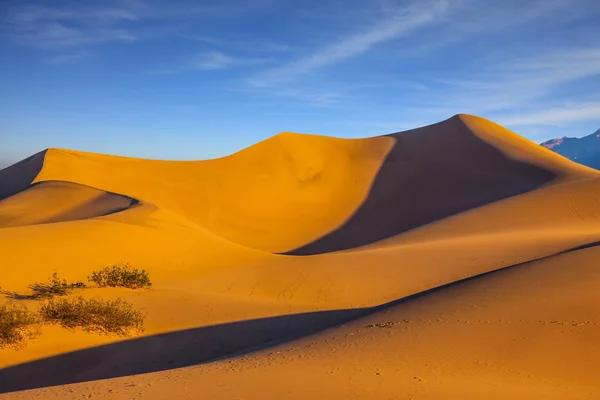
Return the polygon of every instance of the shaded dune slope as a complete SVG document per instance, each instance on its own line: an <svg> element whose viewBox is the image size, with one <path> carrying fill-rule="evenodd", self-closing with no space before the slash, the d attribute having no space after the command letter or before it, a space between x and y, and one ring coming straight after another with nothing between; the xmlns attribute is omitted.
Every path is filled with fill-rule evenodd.
<svg viewBox="0 0 600 400"><path fill-rule="evenodd" d="M42 169L47 150L45 150L6 168L0 170L0 201L28 188L34 181Z"/></svg>
<svg viewBox="0 0 600 400"><path fill-rule="evenodd" d="M448 120L421 128L389 135L395 142L374 181L367 199L346 222L337 229L306 245L285 253L291 255L308 255L350 249L388 238L440 219L538 188L566 172L565 165L555 161L553 157L522 159L515 159L514 149L526 155L526 150L514 145L510 139L517 140L517 135L503 131L505 144L484 140L503 128L489 123L476 133L463 120L473 121L474 117L466 116L456 116ZM514 146L513 154L505 148L507 143ZM524 146L533 147L533 143L525 142Z"/></svg>
<svg viewBox="0 0 600 400"><path fill-rule="evenodd" d="M137 204L137 200L124 196L69 182L53 181L44 181L32 185L26 189L10 197L0 201L0 228L88 219L118 212Z"/></svg>

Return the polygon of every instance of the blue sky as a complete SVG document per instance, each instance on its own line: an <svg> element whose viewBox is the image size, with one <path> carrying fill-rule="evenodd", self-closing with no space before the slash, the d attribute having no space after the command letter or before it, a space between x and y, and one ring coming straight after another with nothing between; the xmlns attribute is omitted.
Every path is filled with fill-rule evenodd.
<svg viewBox="0 0 600 400"><path fill-rule="evenodd" d="M400 131L436 122L458 113L470 113L489 118L537 142L556 136L584 136L600 128L600 6L599 0L264 0L174 1L160 0L49 1L3 0L0 5L0 162L13 162L51 146L131 156L168 159L202 159L226 155L284 130L344 137L363 137Z"/></svg>

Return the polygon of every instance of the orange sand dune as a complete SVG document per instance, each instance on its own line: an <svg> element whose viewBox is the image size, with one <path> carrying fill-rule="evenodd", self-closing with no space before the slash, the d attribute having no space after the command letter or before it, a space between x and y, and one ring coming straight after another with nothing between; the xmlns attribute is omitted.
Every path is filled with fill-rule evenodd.
<svg viewBox="0 0 600 400"><path fill-rule="evenodd" d="M600 172L577 165L491 122L474 116L460 115L431 126L375 138L353 140L284 133L227 157L205 161L173 162L135 159L56 149L48 150L0 172L0 253L9 269L0 278L2 289L20 291L56 271L69 280L83 280L92 270L118 261L149 270L154 283L152 290L88 289L82 295L124 299L147 312L145 335L131 341L45 326L41 336L21 350L0 350L0 393L103 378L108 380L5 396L70 396L68 390L122 399L137 394L150 398L184 397L199 392L216 399L253 398L481 398L485 386L499 385L489 398L553 398L551 387L577 398L594 398L599 388L593 384L593 360L570 362L568 352L592 355L599 344L591 333L597 324L597 248L579 249L600 242ZM558 336L549 329L564 325L571 314L583 328ZM390 328L360 328L390 316ZM552 364L543 343L559 347ZM306 335L273 351L270 347ZM395 323L404 319L420 321L417 325ZM552 318L562 324L532 323ZM346 322L344 328L316 332ZM237 351L248 355L230 359ZM25 301L33 309L40 303ZM217 357L225 360L205 364Z"/></svg>
<svg viewBox="0 0 600 400"><path fill-rule="evenodd" d="M143 160L54 149L45 152L44 165L34 181L56 180L69 181L124 195L168 209L226 239L250 247L273 252L291 251L296 254L332 251L367 244L462 211L534 189L553 180L581 178L595 174L592 170L572 163L492 123L462 115L431 126L388 136L368 139L350 140L284 133L230 156L214 160L195 162L171 162Z"/></svg>
<svg viewBox="0 0 600 400"><path fill-rule="evenodd" d="M391 135L395 142L372 185L368 198L342 226L311 243L287 253L297 255L323 253L356 247L378 241L458 213L508 197L533 190L554 180L578 177L593 176L592 172L569 164L499 126L479 118L463 115L429 126Z"/></svg>
<svg viewBox="0 0 600 400"><path fill-rule="evenodd" d="M122 211L138 202L134 199L68 182L52 181L42 181L19 193L0 202L0 228L46 223L61 222L86 219Z"/></svg>
<svg viewBox="0 0 600 400"><path fill-rule="evenodd" d="M245 246L271 251L287 250L333 229L349 216L366 196L373 178L392 144L390 139L384 138L348 140L284 133L225 158L198 162L171 162L134 159L54 149L49 149L46 154L43 168L35 181L62 180L88 185L100 189L129 196L171 211L229 240Z"/></svg>

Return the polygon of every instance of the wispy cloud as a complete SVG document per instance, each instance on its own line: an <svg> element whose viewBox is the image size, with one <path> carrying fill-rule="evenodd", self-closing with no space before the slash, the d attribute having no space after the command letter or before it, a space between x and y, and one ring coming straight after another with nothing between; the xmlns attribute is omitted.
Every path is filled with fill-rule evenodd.
<svg viewBox="0 0 600 400"><path fill-rule="evenodd" d="M434 86L437 90L423 93L418 97L419 105L410 109L423 113L452 114L460 112L501 116L509 110L521 108L534 102L540 105L548 103L548 96L562 86L580 80L600 75L600 45L591 45L588 47L555 49L551 51L539 51L532 50L526 55L511 54L506 60L488 62L483 65L474 65L473 70L464 70L462 76L468 76L468 79L436 78L430 86Z"/></svg>
<svg viewBox="0 0 600 400"><path fill-rule="evenodd" d="M263 40L259 42L253 43L250 46L247 41L221 37L217 37L205 35L182 35L184 38L208 45L214 46L216 47L239 51L241 50L250 52L263 53L283 53L288 52L293 48L289 45L276 42Z"/></svg>
<svg viewBox="0 0 600 400"><path fill-rule="evenodd" d="M52 2L51 6L33 2L21 3L17 1L5 8L5 15L1 18L11 36L17 43L45 49L51 49L112 43L128 43L154 37L161 34L184 31L207 19L228 20L263 11L275 0L258 0L251 2L243 2L232 0L223 0L214 4L200 4L192 0L173 3L165 0L90 0L81 2L61 1Z"/></svg>
<svg viewBox="0 0 600 400"><path fill-rule="evenodd" d="M260 65L273 62L275 59L268 57L250 57L239 55L228 54L218 51L207 51L199 54L184 62L178 66L156 69L150 72L157 74L175 74L196 71L211 71L224 70L242 67L246 67L256 65Z"/></svg>
<svg viewBox="0 0 600 400"><path fill-rule="evenodd" d="M83 4L77 8L71 8L67 9L42 6L28 6L9 10L7 18L11 31L11 35L16 42L37 47L49 49L89 45L94 45L112 42L132 42L137 40L137 36L131 28L131 23L139 18L133 9L109 7L87 6Z"/></svg>
<svg viewBox="0 0 600 400"><path fill-rule="evenodd" d="M29 23L33 23L41 21L56 20L88 22L95 21L104 21L137 20L138 16L134 11L123 8L84 8L76 10L70 9L62 9L43 6L27 6L13 12L12 19L14 22Z"/></svg>
<svg viewBox="0 0 600 400"><path fill-rule="evenodd" d="M600 102L589 102L591 103L569 104L559 107L555 107L535 112L525 114L508 116L499 119L499 122L509 126L542 125L560 125L574 122L589 121L595 121L600 120Z"/></svg>
<svg viewBox="0 0 600 400"><path fill-rule="evenodd" d="M259 64L261 64L272 61L272 59L268 58L239 57L228 55L218 51L210 51L199 55L197 58L190 63L189 67L193 69L208 70L212 70L227 69L235 67Z"/></svg>
<svg viewBox="0 0 600 400"><path fill-rule="evenodd" d="M445 13L450 7L450 2L446 0L424 1L411 3L404 7L396 7L390 16L366 30L351 34L312 53L291 62L279 68L267 71L261 75L251 80L250 83L255 86L267 86L300 75L306 75L314 70L338 63L359 55L367 51L378 44L409 34L429 24L433 23Z"/></svg>
<svg viewBox="0 0 600 400"><path fill-rule="evenodd" d="M334 90L322 89L322 90L297 87L271 88L267 91L262 88L245 87L235 89L236 92L242 92L253 96L253 98L260 101L284 99L285 100L292 100L297 102L315 107L328 107L338 103L343 96L342 92Z"/></svg>
<svg viewBox="0 0 600 400"><path fill-rule="evenodd" d="M74 63L91 59L93 55L89 52L85 51L75 52L54 55L46 58L45 61L49 64L56 65L60 65Z"/></svg>
<svg viewBox="0 0 600 400"><path fill-rule="evenodd" d="M509 78L515 77L524 80L526 79L536 85L556 84L575 79L583 78L600 74L600 43L584 47L576 47L562 48L557 50L515 60L508 64L497 69L499 73L507 72Z"/></svg>

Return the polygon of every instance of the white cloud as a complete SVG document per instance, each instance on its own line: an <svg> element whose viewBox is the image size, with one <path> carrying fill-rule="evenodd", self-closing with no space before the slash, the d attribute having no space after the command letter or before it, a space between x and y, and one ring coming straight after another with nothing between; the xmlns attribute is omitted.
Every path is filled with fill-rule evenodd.
<svg viewBox="0 0 600 400"><path fill-rule="evenodd" d="M511 55L508 60L497 64L488 61L487 65L479 66L475 65L473 70L462 71L462 76L469 76L469 79L437 79L430 86L437 89L422 94L419 98L419 105L410 109L414 112L424 113L434 113L440 115L452 115L458 113L486 114L496 118L502 117L507 111L524 107L533 108L532 104L547 106L554 90L562 85L600 75L600 46L592 46L577 48L563 48L549 52L531 52L525 56Z"/></svg>
<svg viewBox="0 0 600 400"><path fill-rule="evenodd" d="M259 53L283 53L291 51L291 46L282 43L266 41L257 42L250 44L242 39L237 40L235 39L204 35L182 35L184 38L212 46L229 49L249 51Z"/></svg>
<svg viewBox="0 0 600 400"><path fill-rule="evenodd" d="M9 9L7 17L8 25L11 30L11 35L16 42L31 46L49 49L101 44L111 42L131 42L138 39L137 35L129 26L140 18L134 9L112 7L83 6L68 9L55 7L37 6L28 6L20 8Z"/></svg>
<svg viewBox="0 0 600 400"><path fill-rule="evenodd" d="M160 74L176 74L200 70L209 71L224 70L233 68L246 67L254 65L258 65L273 62L272 58L249 57L232 55L217 51L208 51L197 55L189 61L183 63L179 66L152 70L151 73Z"/></svg>
<svg viewBox="0 0 600 400"><path fill-rule="evenodd" d="M251 84L258 87L265 86L297 76L307 74L317 69L338 63L359 55L367 51L378 44L407 35L429 24L434 23L450 9L450 2L446 0L422 1L412 3L405 7L396 7L390 16L365 31L359 32L343 37L338 41L276 69L267 71L260 76L251 80Z"/></svg>
<svg viewBox="0 0 600 400"><path fill-rule="evenodd" d="M213 51L202 54L196 58L190 65L193 69L210 70L214 70L230 68L240 62L240 60L217 51Z"/></svg>
<svg viewBox="0 0 600 400"><path fill-rule="evenodd" d="M525 114L515 115L500 118L498 122L511 126L540 125L560 125L574 122L589 121L600 121L600 102L584 103L567 105L560 107L555 107L535 112Z"/></svg>
<svg viewBox="0 0 600 400"><path fill-rule="evenodd" d="M42 6L29 6L15 11L12 15L13 22L29 23L33 23L41 21L54 21L58 20L67 21L104 21L137 20L138 16L134 11L123 8L105 8L83 9L75 10L71 9L67 10Z"/></svg>
<svg viewBox="0 0 600 400"><path fill-rule="evenodd" d="M210 51L201 54L194 59L188 66L187 69L212 70L217 70L268 63L273 61L273 58L263 57L249 57L229 55L218 51Z"/></svg>
<svg viewBox="0 0 600 400"><path fill-rule="evenodd" d="M46 58L46 62L49 64L58 65L73 63L90 59L92 56L92 54L88 52L74 52L72 53L68 53L55 55L50 57Z"/></svg>
<svg viewBox="0 0 600 400"><path fill-rule="evenodd" d="M128 30L111 28L72 28L60 23L53 22L39 26L34 29L20 31L16 37L16 40L21 43L30 44L44 48L52 48L71 47L85 45L93 45L111 42L132 42L137 40L137 36Z"/></svg>

